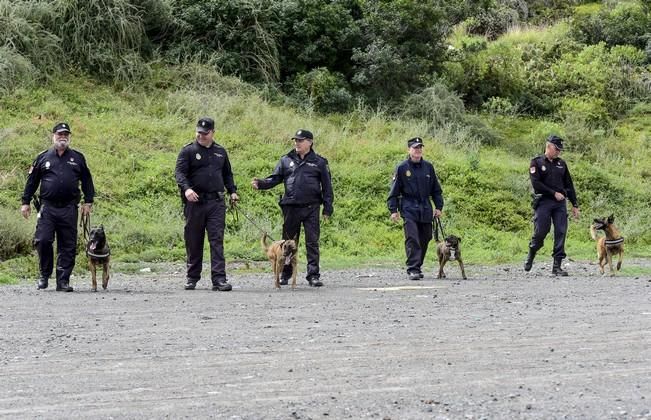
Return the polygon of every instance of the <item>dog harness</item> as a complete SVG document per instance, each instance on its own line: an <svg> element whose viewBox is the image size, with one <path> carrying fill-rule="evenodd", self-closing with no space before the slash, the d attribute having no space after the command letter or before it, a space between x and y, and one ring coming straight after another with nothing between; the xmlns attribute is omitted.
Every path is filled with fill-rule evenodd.
<svg viewBox="0 0 651 420"><path fill-rule="evenodd" d="M620 237L620 238L612 240L605 240L605 245L608 247L614 247L619 245L623 243L624 241L624 237Z"/></svg>
<svg viewBox="0 0 651 420"><path fill-rule="evenodd" d="M89 256L97 258L105 258L110 256L110 251L104 254L96 254L89 251L86 251L86 254Z"/></svg>

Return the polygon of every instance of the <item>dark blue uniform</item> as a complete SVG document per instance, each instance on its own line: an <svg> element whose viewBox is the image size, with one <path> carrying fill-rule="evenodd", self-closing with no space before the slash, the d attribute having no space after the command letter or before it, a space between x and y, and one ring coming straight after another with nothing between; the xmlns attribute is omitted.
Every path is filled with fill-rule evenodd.
<svg viewBox="0 0 651 420"><path fill-rule="evenodd" d="M221 146L213 142L210 147L204 147L196 141L185 145L177 157L175 176L184 204L184 214L186 222L184 232L187 256L187 279L195 283L200 280L203 257L203 248L205 233L207 231L211 257L211 277L213 286L226 281L225 260L223 242L224 238L226 205L224 199L224 188L229 194L236 193L236 188L230 163L226 150ZM185 199L185 190L192 188L199 196L199 202L190 202Z"/></svg>
<svg viewBox="0 0 651 420"><path fill-rule="evenodd" d="M39 198L41 202L35 234L34 244L39 257L41 279L48 280L53 270L53 244L56 233L57 243L57 255L56 277L58 289L69 284L69 279L75 264L77 237L78 206L81 196L79 188L81 182L85 203L92 203L95 195L92 177L83 154L68 147L60 157L55 148L51 148L38 155L32 165L22 197L22 204L28 205L40 184Z"/></svg>
<svg viewBox="0 0 651 420"><path fill-rule="evenodd" d="M407 273L421 273L421 269L432 235L433 208L430 199L434 201L436 209L442 210L444 203L441 187L433 166L430 162L423 160L417 162L407 159L398 165L392 183L387 202L390 213L400 212L404 222L405 242Z"/></svg>
<svg viewBox="0 0 651 420"><path fill-rule="evenodd" d="M319 261L320 257L319 248L320 231L319 212L321 204L323 204L323 215L330 216L333 212L333 193L328 161L311 150L301 159L294 150L282 157L271 175L267 178L258 180L258 189L265 190L284 182L285 192L280 201L284 219L283 228L283 239L299 239L301 224L304 225L307 256L307 280L316 282L320 276ZM282 278L287 279L290 273L284 272Z"/></svg>
<svg viewBox="0 0 651 420"><path fill-rule="evenodd" d="M530 166L530 177L534 193L541 195L534 213L534 233L529 245L530 251L534 254L543 246L544 240L550 229L552 221L554 225L554 239L553 256L556 261L561 260L566 257L564 246L568 223L567 208L567 200L557 201L554 197L555 192L561 193L571 202L574 207L579 207L570 172L564 160L560 158L556 158L550 161L544 154L532 159Z"/></svg>

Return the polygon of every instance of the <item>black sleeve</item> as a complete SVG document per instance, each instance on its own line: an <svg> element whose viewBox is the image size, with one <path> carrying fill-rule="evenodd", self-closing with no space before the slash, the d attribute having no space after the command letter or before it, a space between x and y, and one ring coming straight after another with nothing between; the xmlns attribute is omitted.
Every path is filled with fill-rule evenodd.
<svg viewBox="0 0 651 420"><path fill-rule="evenodd" d="M571 175L566 163L565 167L564 184L566 189L566 193L568 198L574 207L579 207L579 206Z"/></svg>
<svg viewBox="0 0 651 420"><path fill-rule="evenodd" d="M85 158L82 154L81 157L82 162L81 169L81 185L84 196L84 203L91 203L94 201L95 191L92 176L86 162Z"/></svg>
<svg viewBox="0 0 651 420"><path fill-rule="evenodd" d="M192 186L188 176L189 176L189 171L190 165L187 150L190 148L184 147L180 152L177 159L176 163L175 174L175 178L177 183L181 189L183 194L187 189L192 188Z"/></svg>
<svg viewBox="0 0 651 420"><path fill-rule="evenodd" d="M323 201L324 205L323 214L329 217L333 212L333 190L331 180L331 176L328 164L328 160L324 159L323 164L321 168L321 184Z"/></svg>
<svg viewBox="0 0 651 420"><path fill-rule="evenodd" d="M41 179L42 175L40 171L40 156L35 159L30 168L25 187L22 195L21 202L25 205L30 204L32 198L39 186Z"/></svg>
<svg viewBox="0 0 651 420"><path fill-rule="evenodd" d="M541 178L541 174L540 167L537 162L537 159L533 159L530 164L530 179L535 193L541 193L550 196L554 196L556 191L544 184Z"/></svg>
<svg viewBox="0 0 651 420"><path fill-rule="evenodd" d="M387 205L390 213L394 213L398 212L399 206L399 199L402 193L402 187L400 179L400 175L399 171L400 165L395 170L387 201Z"/></svg>
<svg viewBox="0 0 651 420"><path fill-rule="evenodd" d="M435 208L441 210L443 209L444 201L442 193L442 189L440 185L439 181L433 166L431 168L432 173L431 175L433 180L430 193L435 205Z"/></svg>
<svg viewBox="0 0 651 420"><path fill-rule="evenodd" d="M222 174L225 188L229 194L235 193L237 190L236 183L235 185L232 169L228 155L225 149L224 151L225 157L225 161L222 170Z"/></svg>
<svg viewBox="0 0 651 420"><path fill-rule="evenodd" d="M266 178L258 180L258 188L261 190L265 190L270 189L274 187L282 182L284 178L284 171L283 160L282 157L276 166L272 174Z"/></svg>

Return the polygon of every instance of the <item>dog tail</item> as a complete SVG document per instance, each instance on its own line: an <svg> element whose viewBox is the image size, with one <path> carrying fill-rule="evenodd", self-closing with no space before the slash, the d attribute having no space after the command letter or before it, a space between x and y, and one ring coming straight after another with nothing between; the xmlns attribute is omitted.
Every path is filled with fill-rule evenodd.
<svg viewBox="0 0 651 420"><path fill-rule="evenodd" d="M263 232L263 234L261 238L261 245L264 253L265 252L266 252L268 248L268 246L266 242L266 240L268 237L267 233L265 232Z"/></svg>
<svg viewBox="0 0 651 420"><path fill-rule="evenodd" d="M590 235L592 239L596 241L598 239L597 236L596 228L595 228L594 224L591 224L590 227Z"/></svg>

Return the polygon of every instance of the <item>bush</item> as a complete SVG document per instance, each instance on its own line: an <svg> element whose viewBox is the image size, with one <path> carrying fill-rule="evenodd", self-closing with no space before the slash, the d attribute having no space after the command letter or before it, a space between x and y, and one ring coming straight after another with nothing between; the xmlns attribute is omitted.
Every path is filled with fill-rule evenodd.
<svg viewBox="0 0 651 420"><path fill-rule="evenodd" d="M21 84L26 84L33 80L35 69L30 60L12 49L2 46L4 47L0 47L0 92L6 93Z"/></svg>
<svg viewBox="0 0 651 420"><path fill-rule="evenodd" d="M33 230L32 221L25 221L16 209L12 209L0 208L0 261L1 261L21 255L26 255L31 252L33 240Z"/></svg>
<svg viewBox="0 0 651 420"><path fill-rule="evenodd" d="M306 73L300 74L296 79L292 85L293 93L292 95L297 102L299 107L304 107L307 103L313 109L318 112L337 112L341 113L349 111L353 107L354 99L342 74L330 72L327 68L318 68Z"/></svg>
<svg viewBox="0 0 651 420"><path fill-rule="evenodd" d="M61 40L61 46L66 57L70 57L71 65L80 66L91 74L107 80L126 81L141 78L149 72L142 55L142 48L146 41L145 32L140 10L128 0L98 0L94 1L78 0L56 0L57 13L51 23L51 29Z"/></svg>
<svg viewBox="0 0 651 420"><path fill-rule="evenodd" d="M572 21L572 36L579 41L586 44L597 44L603 41L607 46L624 45L631 45L641 49L645 49L648 39L649 29L651 25L651 14L640 2L616 2L615 7L602 9L597 13L578 13Z"/></svg>
<svg viewBox="0 0 651 420"><path fill-rule="evenodd" d="M429 126L436 127L442 126L445 123L458 123L464 120L465 114L465 108L463 102L455 93L451 91L442 83L437 83L416 94L412 94L405 99L402 107L402 113L404 117L422 119L428 122Z"/></svg>

